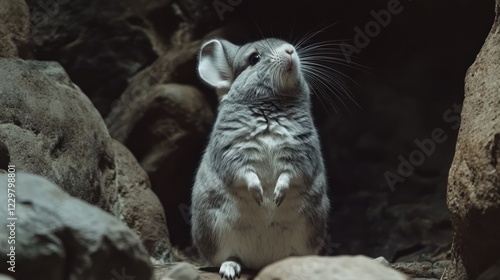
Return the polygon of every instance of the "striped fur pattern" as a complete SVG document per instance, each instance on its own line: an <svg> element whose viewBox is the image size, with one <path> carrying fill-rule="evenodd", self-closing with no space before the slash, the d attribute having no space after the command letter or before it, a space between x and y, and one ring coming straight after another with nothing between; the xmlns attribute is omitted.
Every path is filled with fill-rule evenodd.
<svg viewBox="0 0 500 280"><path fill-rule="evenodd" d="M243 267L259 269L270 263L289 256L298 255L317 254L325 238L327 221L330 205L327 195L327 184L318 136L311 114L310 91L300 69L300 60L293 46L279 39L266 39L241 46L237 46L223 40L213 40L204 44L200 53L199 74L206 82L215 87L221 95L216 122L196 176L192 194L192 241L209 265L220 266L220 275L226 279L235 279Z"/></svg>

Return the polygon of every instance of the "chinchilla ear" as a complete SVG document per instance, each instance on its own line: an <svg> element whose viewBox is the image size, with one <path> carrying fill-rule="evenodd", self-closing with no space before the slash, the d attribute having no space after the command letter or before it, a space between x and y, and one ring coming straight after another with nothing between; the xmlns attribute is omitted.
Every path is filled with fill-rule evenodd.
<svg viewBox="0 0 500 280"><path fill-rule="evenodd" d="M215 39L204 43L201 49L199 57L198 71L201 78L206 82L217 89L218 93L221 92L227 93L234 79L234 74L231 65L234 58L229 56L234 55L238 47L224 40L219 40Z"/></svg>

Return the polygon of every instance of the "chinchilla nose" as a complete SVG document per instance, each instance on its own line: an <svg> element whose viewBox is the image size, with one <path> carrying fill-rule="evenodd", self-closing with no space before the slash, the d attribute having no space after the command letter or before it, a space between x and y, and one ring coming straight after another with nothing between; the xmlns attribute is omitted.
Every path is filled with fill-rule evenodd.
<svg viewBox="0 0 500 280"><path fill-rule="evenodd" d="M285 54L289 54L287 55L292 56L295 52L295 50L294 46L288 43L286 43L282 45L277 49L278 53Z"/></svg>

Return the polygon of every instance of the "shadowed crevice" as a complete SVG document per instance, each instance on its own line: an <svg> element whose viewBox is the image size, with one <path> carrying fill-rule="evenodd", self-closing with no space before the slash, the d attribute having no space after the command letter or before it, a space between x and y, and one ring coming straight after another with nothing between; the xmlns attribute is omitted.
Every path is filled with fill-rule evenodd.
<svg viewBox="0 0 500 280"><path fill-rule="evenodd" d="M6 145L2 142L0 142L0 169L7 171L10 160L10 156L9 151Z"/></svg>

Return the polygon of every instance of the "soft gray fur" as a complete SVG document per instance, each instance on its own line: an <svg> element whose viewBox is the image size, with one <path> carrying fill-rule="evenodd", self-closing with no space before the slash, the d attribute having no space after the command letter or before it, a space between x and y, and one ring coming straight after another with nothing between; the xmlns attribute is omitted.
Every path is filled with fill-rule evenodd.
<svg viewBox="0 0 500 280"><path fill-rule="evenodd" d="M240 47L224 40L213 40L204 44L200 53L199 71L201 78L216 88L221 95L217 118L195 180L192 195L192 241L209 265L221 266L221 276L232 280L238 276L242 267L259 269L270 263L291 255L317 254L325 239L327 219L330 205L327 195L327 184L318 136L311 114L310 90L300 68L300 61L293 46L279 39L266 39L244 45ZM260 52L261 58L255 65L250 65L250 55Z"/></svg>

